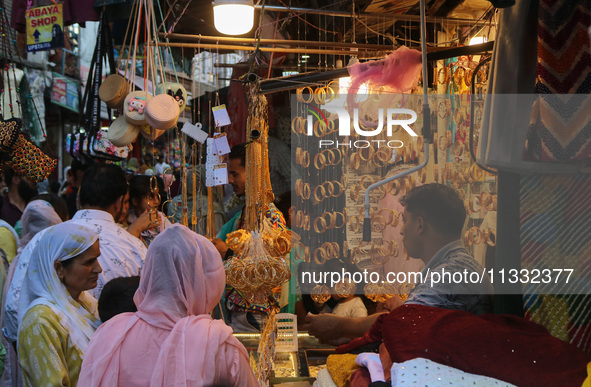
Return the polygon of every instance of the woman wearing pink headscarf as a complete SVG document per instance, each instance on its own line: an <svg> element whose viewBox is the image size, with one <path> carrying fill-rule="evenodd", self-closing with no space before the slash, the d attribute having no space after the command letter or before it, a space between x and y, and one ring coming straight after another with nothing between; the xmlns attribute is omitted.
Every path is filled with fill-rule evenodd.
<svg viewBox="0 0 591 387"><path fill-rule="evenodd" d="M232 334L232 329L219 320L213 320L209 313L221 298L225 285L225 273L220 255L211 242L181 225L175 224L158 235L149 247L139 286L134 298L139 311L115 316L97 330L86 350L78 385L83 386L206 386L215 384L241 386L258 386L250 366L246 349Z"/></svg>

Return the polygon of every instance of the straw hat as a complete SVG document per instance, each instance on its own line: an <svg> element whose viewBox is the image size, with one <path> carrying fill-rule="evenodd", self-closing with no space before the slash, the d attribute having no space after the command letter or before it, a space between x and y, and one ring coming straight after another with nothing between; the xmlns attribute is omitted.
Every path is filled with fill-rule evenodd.
<svg viewBox="0 0 591 387"><path fill-rule="evenodd" d="M127 121L128 122L134 125L146 125L146 109L148 102L152 99L151 95L144 91L135 91L128 94L124 101L123 108L124 115Z"/></svg>
<svg viewBox="0 0 591 387"><path fill-rule="evenodd" d="M145 120L151 127L163 130L167 130L173 128L177 123L180 111L178 102L171 96L167 94L160 94L148 101L145 113Z"/></svg>
<svg viewBox="0 0 591 387"><path fill-rule="evenodd" d="M137 137L139 133L140 129L138 126L129 123L124 116L117 117L117 119L113 121L107 133L107 139L116 146L121 147L127 146L133 142Z"/></svg>
<svg viewBox="0 0 591 387"><path fill-rule="evenodd" d="M101 101L105 102L108 107L114 109L121 108L129 89L129 85L126 79L122 76L118 74L111 74L103 81L99 88L99 97Z"/></svg>

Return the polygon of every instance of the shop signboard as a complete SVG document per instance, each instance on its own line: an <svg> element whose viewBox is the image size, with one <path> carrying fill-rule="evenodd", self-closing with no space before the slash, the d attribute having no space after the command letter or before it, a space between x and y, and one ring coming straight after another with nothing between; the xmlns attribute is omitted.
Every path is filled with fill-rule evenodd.
<svg viewBox="0 0 591 387"><path fill-rule="evenodd" d="M31 52L61 48L64 46L63 22L63 7L61 3L44 6L31 8L26 11L27 52Z"/></svg>
<svg viewBox="0 0 591 387"><path fill-rule="evenodd" d="M79 111L79 85L77 81L68 77L57 73L53 73L53 80L51 96L51 100L53 103L78 113Z"/></svg>

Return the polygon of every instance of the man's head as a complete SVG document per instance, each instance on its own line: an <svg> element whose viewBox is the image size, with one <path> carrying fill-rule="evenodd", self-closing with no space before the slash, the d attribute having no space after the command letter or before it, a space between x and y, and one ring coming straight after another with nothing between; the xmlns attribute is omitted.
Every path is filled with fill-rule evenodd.
<svg viewBox="0 0 591 387"><path fill-rule="evenodd" d="M83 208L91 208L100 209L111 213L114 215L120 212L123 199L127 192L128 186L124 171L118 166L111 164L94 166L86 170L80 189L80 203Z"/></svg>
<svg viewBox="0 0 591 387"><path fill-rule="evenodd" d="M245 167L246 159L246 150L245 143L232 147L229 155L228 174L228 181L232 186L236 195L241 196L245 195L246 177L246 171Z"/></svg>
<svg viewBox="0 0 591 387"><path fill-rule="evenodd" d="M71 167L69 171L71 174L71 182L72 186L79 187L81 183L84 176L85 170L94 165L94 162L86 161L84 163L74 158L71 163Z"/></svg>
<svg viewBox="0 0 591 387"><path fill-rule="evenodd" d="M4 180L9 192L15 190L23 201L27 203L34 197L38 194L36 184L30 181L26 178L17 174L12 168L8 167L3 170Z"/></svg>
<svg viewBox="0 0 591 387"><path fill-rule="evenodd" d="M466 217L466 213L463 202L455 191L450 187L435 182L414 188L399 201L405 208L402 217L403 222L401 230L403 237L403 242L409 256L419 258L432 258L424 256L425 247L432 243L444 243L461 238L461 233Z"/></svg>

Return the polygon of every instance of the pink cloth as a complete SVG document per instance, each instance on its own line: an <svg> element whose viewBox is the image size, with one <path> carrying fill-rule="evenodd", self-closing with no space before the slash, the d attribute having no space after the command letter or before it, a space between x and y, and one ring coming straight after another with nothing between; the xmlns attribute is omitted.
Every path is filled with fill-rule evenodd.
<svg viewBox="0 0 591 387"><path fill-rule="evenodd" d="M355 97L361 85L368 83L368 88L373 88L386 87L390 93L404 93L409 91L417 85L418 79L420 73L422 60L420 51L410 49L406 46L402 46L382 60L359 63L353 65L348 68L351 79L350 91L347 97L347 104L350 110L356 107Z"/></svg>
<svg viewBox="0 0 591 387"><path fill-rule="evenodd" d="M232 329L219 320L212 320L208 314L219 301L225 287L225 273L220 255L210 241L181 225L175 224L158 235L149 247L139 287L134 298L139 312L119 314L101 326L92 338L85 354L78 386L203 386L217 384L241 386L256 386L256 380L250 368L247 350L232 334Z"/></svg>

